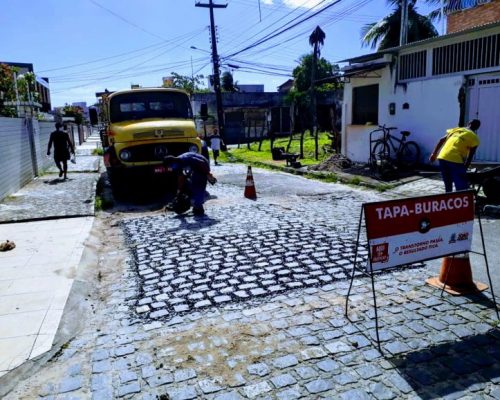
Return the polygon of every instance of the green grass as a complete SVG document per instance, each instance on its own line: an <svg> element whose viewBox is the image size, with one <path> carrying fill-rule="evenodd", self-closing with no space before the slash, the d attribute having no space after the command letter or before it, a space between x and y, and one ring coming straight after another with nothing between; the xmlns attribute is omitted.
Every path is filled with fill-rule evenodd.
<svg viewBox="0 0 500 400"><path fill-rule="evenodd" d="M270 140L265 139L262 144L261 151L258 151L258 143L252 143L250 151L246 144L242 144L239 149L232 149L226 153L222 153L221 161L230 162L234 161L260 163L273 164L277 166L282 166L286 161L273 161L270 146ZM318 164L329 156L322 150L322 146L332 144L326 133L320 133L319 138L319 160L314 159L315 145L314 139L308 132L304 136L304 158L299 160L303 166ZM300 153L300 135L295 134L288 153ZM274 147L287 147L289 139L287 136L274 141Z"/></svg>
<svg viewBox="0 0 500 400"><path fill-rule="evenodd" d="M112 207L114 203L104 197L99 195L97 195L95 199L95 211L100 211L108 209Z"/></svg>
<svg viewBox="0 0 500 400"><path fill-rule="evenodd" d="M101 148L95 148L94 150L93 148L92 155L96 155L101 156L103 155L103 149Z"/></svg>

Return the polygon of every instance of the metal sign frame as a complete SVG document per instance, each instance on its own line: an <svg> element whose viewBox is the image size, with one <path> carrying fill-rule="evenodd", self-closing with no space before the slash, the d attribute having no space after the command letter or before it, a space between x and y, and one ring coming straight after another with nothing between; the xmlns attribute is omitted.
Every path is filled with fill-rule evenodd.
<svg viewBox="0 0 500 400"><path fill-rule="evenodd" d="M345 313L345 317L351 322L348 315L349 298L351 293L356 271L360 272L362 275L370 277L371 282L375 319L375 325L377 345L380 352L383 353L380 343L379 328L377 301L375 287L375 273L380 271L374 271L370 260L372 259L371 248L367 234L368 250L368 258L369 268L367 273L367 268L358 265L358 256L361 232L365 206L367 203L363 203L361 209L358 225L354 259L352 267L352 273L349 288L346 296ZM479 252L471 250L465 253L471 253L483 256L485 263L489 284L497 317L500 320L499 310L497 305L491 278L486 250L481 218L481 212L478 207L476 214L479 225L482 247L482 252ZM465 254L461 251L421 260L414 262L422 262L449 256L453 257L459 254ZM398 268L407 264L399 264L383 270L382 271ZM447 282L448 275L443 283L443 287L441 291L442 298ZM474 207L476 204L476 196L474 196Z"/></svg>

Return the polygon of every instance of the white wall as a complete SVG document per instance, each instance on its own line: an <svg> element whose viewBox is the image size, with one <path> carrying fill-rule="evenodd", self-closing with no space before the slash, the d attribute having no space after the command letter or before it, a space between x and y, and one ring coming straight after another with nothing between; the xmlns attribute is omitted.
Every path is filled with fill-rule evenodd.
<svg viewBox="0 0 500 400"><path fill-rule="evenodd" d="M352 125L352 88L379 83L379 125L396 126L398 131L403 130L412 132L408 140L413 140L421 147L421 162L428 163L428 158L438 139L443 136L448 128L457 126L460 113L458 99L459 90L464 80L464 76L456 76L418 80L395 86L395 71L391 74L390 68L386 66L383 70L375 71L382 77L378 78L351 78L351 82L345 85L344 94L344 115L342 131L343 139L343 154L356 162L367 162L369 155L369 132L377 127L369 126ZM396 110L395 115L389 115L389 105L394 101ZM402 107L404 103L409 103L409 109L403 111ZM397 137L401 136L396 132Z"/></svg>
<svg viewBox="0 0 500 400"><path fill-rule="evenodd" d="M9 195L17 191L32 180L35 176L36 172L40 173L53 164L53 160L45 156L47 148L50 132L54 130L54 123L42 122L20 118L6 118L0 117L0 141L1 145L0 164L0 200Z"/></svg>

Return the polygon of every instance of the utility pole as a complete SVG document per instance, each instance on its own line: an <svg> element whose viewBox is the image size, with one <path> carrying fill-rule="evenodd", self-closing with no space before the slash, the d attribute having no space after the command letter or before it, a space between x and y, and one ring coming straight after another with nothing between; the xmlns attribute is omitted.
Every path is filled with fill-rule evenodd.
<svg viewBox="0 0 500 400"><path fill-rule="evenodd" d="M401 0L401 16L400 37L400 46L407 44L408 36L408 0Z"/></svg>
<svg viewBox="0 0 500 400"><path fill-rule="evenodd" d="M214 8L226 8L228 4L214 4L213 0L209 0L209 4L203 4L198 2L194 5L197 7L209 8L210 12L210 25L211 37L212 57L214 78L213 76L214 90L216 95L217 113L218 126L219 134L225 143L224 126L224 116L222 102L221 87L220 78L219 57L217 51L217 44L214 19Z"/></svg>

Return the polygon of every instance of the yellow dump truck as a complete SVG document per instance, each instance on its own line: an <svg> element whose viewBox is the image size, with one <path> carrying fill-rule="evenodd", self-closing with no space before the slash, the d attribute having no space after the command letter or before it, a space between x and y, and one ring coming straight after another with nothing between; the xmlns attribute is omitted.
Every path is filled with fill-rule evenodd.
<svg viewBox="0 0 500 400"><path fill-rule="evenodd" d="M104 150L104 161L113 189L118 189L129 179L134 177L140 179L155 175L164 175L166 172L162 161L166 155L179 155L186 152L201 152L201 142L197 135L190 100L188 94L182 90L159 88L140 88L114 92L103 97L103 108L105 119L105 126L101 133L101 138Z"/></svg>

